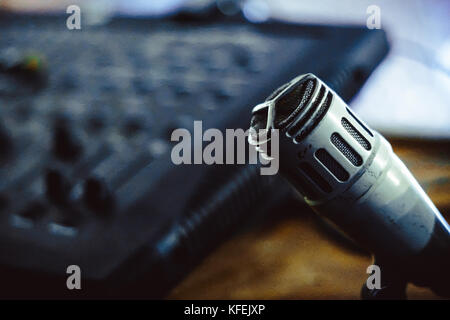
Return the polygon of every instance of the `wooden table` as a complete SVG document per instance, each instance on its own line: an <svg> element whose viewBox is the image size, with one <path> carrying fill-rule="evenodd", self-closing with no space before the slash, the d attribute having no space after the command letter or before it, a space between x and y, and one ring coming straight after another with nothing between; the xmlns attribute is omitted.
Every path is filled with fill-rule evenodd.
<svg viewBox="0 0 450 320"><path fill-rule="evenodd" d="M170 295L169 299L359 299L360 287L367 280L366 268L373 262L370 255L345 241L341 241L308 209L299 204L298 213L286 212L280 208L280 214L233 237L208 256ZM395 151L405 162L446 218L450 221L450 141L436 141L389 139ZM410 285L408 289L408 298L413 299L438 299L430 290Z"/></svg>

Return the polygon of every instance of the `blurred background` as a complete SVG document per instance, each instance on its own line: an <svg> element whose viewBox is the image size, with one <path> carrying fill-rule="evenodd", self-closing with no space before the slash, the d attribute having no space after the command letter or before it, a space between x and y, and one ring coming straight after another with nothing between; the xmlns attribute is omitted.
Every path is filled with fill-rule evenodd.
<svg viewBox="0 0 450 320"><path fill-rule="evenodd" d="M363 119L382 132L400 136L408 136L450 139L450 109L448 105L450 90L449 76L450 68L450 3L445 0L414 0L378 1L364 0L360 1L346 0L337 3L331 0L309 1L271 0L225 1L191 0L142 1L108 0L85 1L3 0L0 5L9 10L31 12L55 12L64 9L71 4L79 4L88 10L88 18L96 24L112 15L153 16L170 15L181 10L200 11L216 4L221 12L227 15L236 15L240 6L246 18L253 22L260 22L270 19L294 22L330 25L365 25L369 16L366 9L371 5L377 5L381 10L381 27L387 31L392 46L390 55L377 70L353 104ZM389 113L389 117L384 116Z"/></svg>
<svg viewBox="0 0 450 320"><path fill-rule="evenodd" d="M250 25L274 21L304 25L365 27L369 16L367 8L373 4L380 8L381 28L386 31L390 46L389 52L351 101L351 107L372 127L388 137L397 153L405 162L447 219L450 210L450 2L445 0L426 1L422 0L343 0L339 1L325 0L301 1L291 0L161 0L89 0L83 1L67 0L0 0L0 8L3 12L47 15L64 14L68 5L77 4L82 8L83 25L100 26L117 17L168 19L181 13L191 18L223 16L232 19L241 15ZM167 295L168 299L358 299L360 289L366 278L365 269L373 262L369 254L331 229L319 219L292 194L286 204L276 204L267 218L253 223L218 246ZM408 292L410 298L433 299L440 298L427 289L410 285ZM147 146L154 153L164 153L168 148L162 141L156 140ZM261 55L270 55L270 49L264 50L264 45L253 39L249 45L261 46ZM159 40L164 43L171 39L169 30ZM231 92L243 83L236 81L230 82ZM258 74L260 80L268 74ZM151 44L158 48L159 41ZM245 43L248 39L244 37L241 42Z"/></svg>

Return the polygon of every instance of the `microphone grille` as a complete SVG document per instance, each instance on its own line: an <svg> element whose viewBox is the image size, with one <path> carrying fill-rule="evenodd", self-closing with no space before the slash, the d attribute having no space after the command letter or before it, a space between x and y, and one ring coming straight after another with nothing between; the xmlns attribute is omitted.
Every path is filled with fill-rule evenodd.
<svg viewBox="0 0 450 320"><path fill-rule="evenodd" d="M305 79L305 81L299 83L294 86L277 99L275 106L276 110L275 127L281 129L295 119L295 118L305 107L309 102L311 98L317 83L316 79Z"/></svg>
<svg viewBox="0 0 450 320"><path fill-rule="evenodd" d="M363 162L362 158L350 145L347 141L342 138L342 136L337 133L333 133L330 139L333 145L355 166L361 166Z"/></svg>
<svg viewBox="0 0 450 320"><path fill-rule="evenodd" d="M275 108L274 128L282 130L286 128L308 104L312 97L318 82L313 76L308 75L300 79L295 79L283 85L270 94L266 101L274 100ZM262 109L262 110L254 112L251 122L251 127L257 131L266 128L268 115L266 109Z"/></svg>
<svg viewBox="0 0 450 320"><path fill-rule="evenodd" d="M362 171L364 162L368 160L376 141L376 137L365 124L354 115L342 99L324 83L312 74L307 74L296 78L273 92L265 102L258 105L253 109L252 128L257 129L275 128L280 130L279 153L280 170L308 200L318 200L332 197L346 190Z"/></svg>
<svg viewBox="0 0 450 320"><path fill-rule="evenodd" d="M365 149L369 151L371 149L371 145L369 141L349 122L344 116L341 120L341 124L354 139Z"/></svg>
<svg viewBox="0 0 450 320"><path fill-rule="evenodd" d="M347 181L348 180L350 176L349 174L338 161L333 158L324 148L319 148L315 153L316 158L339 180L343 182Z"/></svg>

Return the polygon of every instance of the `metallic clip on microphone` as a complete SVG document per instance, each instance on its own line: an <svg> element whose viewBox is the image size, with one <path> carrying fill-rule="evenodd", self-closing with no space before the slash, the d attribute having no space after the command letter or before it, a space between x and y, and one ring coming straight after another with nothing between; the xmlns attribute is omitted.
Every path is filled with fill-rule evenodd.
<svg viewBox="0 0 450 320"><path fill-rule="evenodd" d="M411 282L421 286L428 286L440 295L450 296L450 227L402 161L398 158L385 138L362 122L349 108L343 100L317 77L310 73L295 78L275 91L265 101L254 108L253 113L249 143L270 157L270 144L275 142L274 132L278 132L280 172L294 187L315 211L329 220L357 242L375 255L375 262L380 268L382 289L369 289L364 283L361 294L363 299L392 298L405 298L406 283ZM269 138L261 139L260 131L265 132Z"/></svg>

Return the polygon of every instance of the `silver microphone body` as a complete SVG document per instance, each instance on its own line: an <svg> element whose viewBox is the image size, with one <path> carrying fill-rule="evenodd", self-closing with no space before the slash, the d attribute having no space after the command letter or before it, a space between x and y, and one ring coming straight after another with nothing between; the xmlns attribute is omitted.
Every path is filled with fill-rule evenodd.
<svg viewBox="0 0 450 320"><path fill-rule="evenodd" d="M430 270L440 270L440 266L432 266L428 269L429 264L443 264L449 267L450 245L450 227L413 176L393 151L388 141L377 132L371 129L354 114L340 97L317 77L310 73L296 78L277 91L262 104L255 107L253 114L252 127L279 130L279 160L280 172L295 188L314 210L331 221L360 244L385 260L408 264L416 264L408 277L417 279L417 283L427 285ZM412 266L404 265L405 270Z"/></svg>

